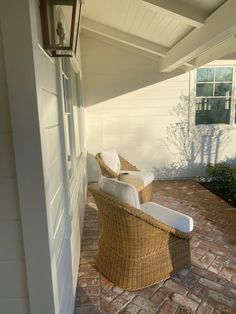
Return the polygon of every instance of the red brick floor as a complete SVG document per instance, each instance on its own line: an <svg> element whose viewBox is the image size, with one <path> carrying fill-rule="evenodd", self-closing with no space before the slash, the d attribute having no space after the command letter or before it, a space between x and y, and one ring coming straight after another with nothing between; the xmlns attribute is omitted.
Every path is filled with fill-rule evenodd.
<svg viewBox="0 0 236 314"><path fill-rule="evenodd" d="M169 314L176 313L180 314L189 313L207 314L216 313L236 313L236 210L219 198L194 181L163 181L154 183L154 190L153 201L192 216L194 220L194 226L193 237L191 241L192 263L190 267L179 272L171 278L160 283L136 292L127 292L115 285L107 279L96 269L94 260L98 247L98 235L99 231L97 209L91 196L89 197L85 215L85 219L76 302L75 314L94 313L136 313L141 314L164 313Z"/></svg>

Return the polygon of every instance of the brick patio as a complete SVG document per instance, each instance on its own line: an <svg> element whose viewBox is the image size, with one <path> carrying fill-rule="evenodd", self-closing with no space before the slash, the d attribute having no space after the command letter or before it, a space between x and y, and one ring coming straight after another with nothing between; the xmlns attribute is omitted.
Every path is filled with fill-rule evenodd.
<svg viewBox="0 0 236 314"><path fill-rule="evenodd" d="M236 313L236 210L219 198L194 181L162 181L154 183L154 193L153 200L163 205L187 214L193 217L194 221L193 237L191 241L192 263L190 268L185 269L169 279L151 287L135 292L127 292L112 283L96 270L94 260L98 246L98 235L99 231L97 209L93 199L89 197L85 215L85 219L76 303L76 314L93 313L137 313L141 314L164 313L168 314L177 313L197 313L201 314L220 313Z"/></svg>

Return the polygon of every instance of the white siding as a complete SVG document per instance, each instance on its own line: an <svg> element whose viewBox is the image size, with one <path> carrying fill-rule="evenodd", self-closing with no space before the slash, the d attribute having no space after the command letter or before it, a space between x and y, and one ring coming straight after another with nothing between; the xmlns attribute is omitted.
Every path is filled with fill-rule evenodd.
<svg viewBox="0 0 236 314"><path fill-rule="evenodd" d="M0 46L0 314L11 314L41 313L48 314L74 314L74 307L78 268L80 253L83 212L85 204L86 180L86 158L84 150L77 162L76 172L70 183L67 178L66 161L64 134L64 124L62 110L62 93L59 80L60 75L57 61L51 60L41 48L42 42L40 19L38 0L26 1L18 1L0 2L0 16L3 33L4 50L7 56L5 63L8 80L8 86L6 86L6 76L3 70L2 50ZM19 56L12 48L12 43L25 43L20 50ZM17 37L12 21L18 20L19 31L23 34L21 38ZM23 234L25 253L24 257L21 229ZM25 267L27 271L28 291L26 285ZM8 106L12 110L10 119ZM17 182L19 193L19 202L17 192ZM74 134L77 141L79 134ZM84 133L81 126L80 134ZM7 87L10 92L7 96ZM14 150L16 157L14 161Z"/></svg>
<svg viewBox="0 0 236 314"><path fill-rule="evenodd" d="M74 295L72 277L77 275L77 272L72 274L72 252L70 242L70 224L69 209L66 200L66 185L64 169L65 168L63 156L63 139L62 134L63 124L59 117L60 111L60 94L56 91L51 84L52 80L45 77L53 77L54 83L56 79L56 64L50 61L38 47L35 53L35 59L40 62L37 64L48 70L41 73L38 70L37 82L40 117L40 122L42 146L46 199L47 205L51 258L53 275L54 295L55 299L56 313L72 313L73 309ZM45 76L43 81L41 75ZM43 87L44 83L47 90ZM64 307L66 303L67 308Z"/></svg>
<svg viewBox="0 0 236 314"><path fill-rule="evenodd" d="M16 175L12 136L12 130L10 120L7 85L4 62L1 29L0 30L0 313L9 314L25 314L29 313L28 302L28 294L26 281L25 262L25 256L23 247L22 230L19 207L17 183L17 179Z"/></svg>
<svg viewBox="0 0 236 314"><path fill-rule="evenodd" d="M31 15L32 21L34 53L38 104L44 174L45 194L46 198L48 221L51 262L53 277L53 283L55 306L55 310L57 314L72 314L74 310L75 294L77 279L80 252L83 212L85 204L86 174L85 171L86 168L85 157L82 153L78 161L76 172L70 181L67 177L65 143L62 101L62 94L59 70L59 65L56 60L51 60L38 45L41 44L39 24L39 12L36 0L35 4L32 8ZM75 140L78 140L79 134L75 134Z"/></svg>
<svg viewBox="0 0 236 314"><path fill-rule="evenodd" d="M159 72L155 61L96 39L84 33L82 43L82 63L84 78L86 113L87 148L89 153L95 154L103 149L114 147L123 155L140 169L155 170L156 178L190 177L204 174L204 164L209 161L217 161L236 155L236 126L218 126L194 127L194 102L193 97L194 91L193 72L180 75L172 74L172 78ZM98 178L99 172L89 156L89 180L93 181Z"/></svg>
<svg viewBox="0 0 236 314"><path fill-rule="evenodd" d="M70 199L72 220L71 225L71 239L72 261L72 268L73 272L71 273L77 274L79 266L79 262L81 245L83 227L84 215L84 209L86 200L87 190L87 184L86 161L86 156L83 154L81 154L78 164L77 173L73 186L71 186L71 194ZM77 282L77 277L74 274L73 280L74 289L76 288Z"/></svg>

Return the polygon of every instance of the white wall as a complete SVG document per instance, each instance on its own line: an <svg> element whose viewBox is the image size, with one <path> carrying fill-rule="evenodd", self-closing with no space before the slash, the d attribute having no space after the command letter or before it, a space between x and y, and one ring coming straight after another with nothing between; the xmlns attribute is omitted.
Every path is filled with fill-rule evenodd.
<svg viewBox="0 0 236 314"><path fill-rule="evenodd" d="M29 313L28 291L26 282L25 259L25 255L23 246L22 227L19 206L17 182L12 134L11 122L9 109L7 83L5 70L1 31L0 26L0 313L7 314L24 314Z"/></svg>
<svg viewBox="0 0 236 314"><path fill-rule="evenodd" d="M79 263L82 227L87 185L86 180L86 158L85 151L81 151L75 171L74 176L68 181L66 163L67 165L67 157L65 149L65 139L63 109L63 92L61 88L61 77L59 60L51 60L39 46L42 45L38 6L37 1L33 1L31 8L31 17L33 33L33 41L37 92L43 163L45 186L45 193L47 206L49 235L51 259L53 276L53 282L55 305L55 313L73 313L74 309L75 295ZM75 131L74 138L75 142L79 142L79 133ZM79 125L81 134L84 129Z"/></svg>
<svg viewBox="0 0 236 314"><path fill-rule="evenodd" d="M5 266L1 259L5 252L0 252L0 297L10 298L1 303L0 298L0 313L8 314L18 314L27 313L27 307L23 312L23 305L27 305L27 296L29 296L29 312L33 314L73 314L80 253L81 239L87 182L86 181L86 153L82 145L73 178L68 181L66 168L67 158L65 150L64 117L62 111L62 98L60 66L58 62L49 58L42 49L40 17L38 0L25 0L19 1L10 0L6 2L0 2L0 22L2 26L6 68L9 94L9 100L14 143L11 143L11 131L4 129L8 125L7 106L0 106L0 130L3 123L4 138L0 135L0 205L4 204L9 212L9 218L3 219L14 219L15 229L9 225L8 231L5 227L0 228L0 246L8 240L10 249L4 248L9 259ZM24 278L24 257L21 251L20 219L17 213L17 196L14 184L15 176L13 146L15 151L16 161L17 181L19 193L19 209L22 220L22 227L28 288L28 294ZM16 260L16 266L12 269L9 250L17 247L17 252L11 258ZM82 122L79 126L80 134L73 134L76 142L83 133ZM15 20L18 20L17 29L22 36L16 36ZM79 109L79 118L83 123L83 110ZM6 184L9 175L12 179L13 185ZM3 98L5 89L0 88L0 94ZM11 48L15 45L21 48L17 51ZM3 63L0 57L0 71ZM4 189L1 181L4 176ZM19 257L19 266L17 262L17 253ZM17 237L18 243L12 242ZM7 305L9 310L4 312Z"/></svg>
<svg viewBox="0 0 236 314"><path fill-rule="evenodd" d="M204 174L204 164L208 161L218 161L236 154L236 131L236 127L218 126L194 127L193 99L194 89L194 72L180 75L172 74L173 79L164 74L159 73L156 62L148 58L123 49L97 39L86 33L82 38L82 63L84 78L86 113L87 148L89 153L89 179L94 182L99 174L91 156L104 149L114 147L130 161L142 169L154 170L157 178L191 177ZM218 151L215 157L215 149L217 145Z"/></svg>

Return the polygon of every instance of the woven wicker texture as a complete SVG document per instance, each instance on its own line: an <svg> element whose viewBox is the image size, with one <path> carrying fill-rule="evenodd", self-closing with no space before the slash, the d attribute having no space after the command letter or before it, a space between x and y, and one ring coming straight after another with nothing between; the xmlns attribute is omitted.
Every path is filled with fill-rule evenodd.
<svg viewBox="0 0 236 314"><path fill-rule="evenodd" d="M100 156L100 153L98 153L95 157L101 169L103 176L111 178L116 178L118 175L109 167L104 163ZM120 160L121 166L121 170L123 171L127 170L132 171L139 171L135 166L130 163L124 158L120 155L118 155Z"/></svg>
<svg viewBox="0 0 236 314"><path fill-rule="evenodd" d="M103 176L110 178L116 178L119 176L113 170L104 163L100 156L100 153L98 153L95 157L99 165ZM146 202L151 200L152 194L152 183L147 186L139 193L140 201L141 203ZM130 163L124 158L120 155L118 155L120 160L121 166L121 170L123 171L127 170L128 171L139 171L136 166L135 166Z"/></svg>
<svg viewBox="0 0 236 314"><path fill-rule="evenodd" d="M140 202L143 203L150 201L152 197L152 192L153 190L152 183L151 183L148 185L140 192L139 193Z"/></svg>
<svg viewBox="0 0 236 314"><path fill-rule="evenodd" d="M122 171L124 170L135 171L139 171L139 169L136 169L138 168L127 161L127 160L120 155L118 155L120 160L121 165L121 169Z"/></svg>
<svg viewBox="0 0 236 314"><path fill-rule="evenodd" d="M100 156L100 153L98 153L95 157L99 165L103 176L110 178L117 178L117 176L118 176L116 172L115 172L109 167L104 163Z"/></svg>
<svg viewBox="0 0 236 314"><path fill-rule="evenodd" d="M184 233L157 220L138 209L121 202L117 199L110 196L103 192L96 186L91 186L88 190L92 193L98 208L101 221L102 229L96 261L97 266L103 274L113 282L123 288L129 290L137 290L149 286L169 277L176 272L190 264L190 243L191 233Z"/></svg>

